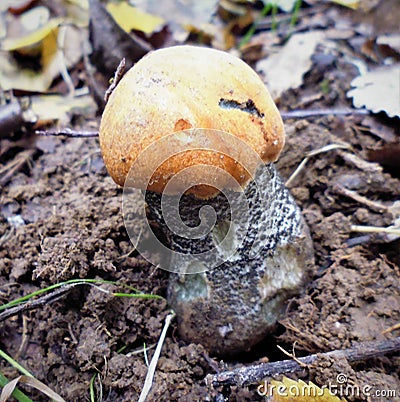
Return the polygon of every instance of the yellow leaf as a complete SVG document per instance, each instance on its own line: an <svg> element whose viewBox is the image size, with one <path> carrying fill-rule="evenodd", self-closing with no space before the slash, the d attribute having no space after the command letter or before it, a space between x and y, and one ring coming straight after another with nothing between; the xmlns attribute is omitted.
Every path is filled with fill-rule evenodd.
<svg viewBox="0 0 400 402"><path fill-rule="evenodd" d="M114 19L121 28L128 33L135 29L143 32L146 34L151 34L161 28L165 22L162 18L142 11L136 7L131 6L126 2L115 3L109 2L106 7L107 11L111 14Z"/></svg>
<svg viewBox="0 0 400 402"><path fill-rule="evenodd" d="M31 97L31 107L33 111L38 118L40 125L52 121L58 121L63 125L69 122L72 114L77 114L92 118L95 114L97 107L91 95L90 94L78 97L68 97L60 95L39 95Z"/></svg>
<svg viewBox="0 0 400 402"><path fill-rule="evenodd" d="M49 20L47 24L36 30L28 34L18 38L9 38L4 40L2 44L2 50L8 51L12 51L23 48L31 46L40 42L45 38L51 33L57 29L59 25L63 22L63 18L55 18L50 20Z"/></svg>
<svg viewBox="0 0 400 402"><path fill-rule="evenodd" d="M80 7L85 10L89 10L89 0L67 0L67 4L68 3L74 4Z"/></svg>
<svg viewBox="0 0 400 402"><path fill-rule="evenodd" d="M40 63L41 67L40 71L31 70L26 68L21 69L15 61L10 53L4 52L0 52L0 85L4 90L13 89L17 89L40 92L45 92L49 87L55 78L66 69L76 64L82 56L83 48L82 38L79 30L69 25L58 26L49 32L47 36L43 38L37 46L37 50L41 56ZM23 49L31 49L31 46ZM60 34L63 30L63 35Z"/></svg>
<svg viewBox="0 0 400 402"><path fill-rule="evenodd" d="M311 382L307 383L301 380L295 381L286 377L283 377L282 381L271 380L268 386L267 392L271 397L270 401L275 402L346 402L346 401L331 393L328 388L320 388Z"/></svg>
<svg viewBox="0 0 400 402"><path fill-rule="evenodd" d="M58 50L58 45L57 41L58 33L58 27L57 27L51 31L42 41L42 52L41 63L43 67L46 67L51 61L55 56Z"/></svg>
<svg viewBox="0 0 400 402"><path fill-rule="evenodd" d="M360 3L360 0L331 0L331 2L341 5L345 7L352 8L350 9L356 10L358 7Z"/></svg>

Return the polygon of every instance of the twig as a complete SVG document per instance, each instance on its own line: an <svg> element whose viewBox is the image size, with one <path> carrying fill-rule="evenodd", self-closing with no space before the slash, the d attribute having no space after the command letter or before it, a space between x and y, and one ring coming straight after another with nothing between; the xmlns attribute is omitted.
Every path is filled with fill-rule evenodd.
<svg viewBox="0 0 400 402"><path fill-rule="evenodd" d="M48 303L56 301L62 297L67 293L68 293L76 286L81 283L72 283L64 286L48 294L33 300L32 299L23 304L18 305L14 307L11 307L0 313L0 322L1 322L21 312L32 310L42 306Z"/></svg>
<svg viewBox="0 0 400 402"><path fill-rule="evenodd" d="M332 150L339 149L349 149L352 147L348 144L346 144L342 143L344 144L330 144L328 145L313 151L309 152L288 179L284 185L289 186L304 168L307 163L311 157L322 153L328 152Z"/></svg>
<svg viewBox="0 0 400 402"><path fill-rule="evenodd" d="M400 228L396 227L383 227L367 226L357 225L353 225L349 228L352 232L365 233L382 233L391 234L395 235L400 236Z"/></svg>
<svg viewBox="0 0 400 402"><path fill-rule="evenodd" d="M369 111L365 109L312 109L308 110L296 110L285 112L280 112L283 119L303 118L310 117L314 117L331 115L335 115L337 116L342 115L346 116L347 115L365 115L369 114Z"/></svg>
<svg viewBox="0 0 400 402"><path fill-rule="evenodd" d="M172 313L168 314L165 319L165 323L161 334L155 351L150 364L148 370L143 388L139 398L138 402L145 402L152 385L155 372L158 361L168 328L172 319L174 318L175 314L173 311Z"/></svg>
<svg viewBox="0 0 400 402"><path fill-rule="evenodd" d="M106 91L104 96L104 100L106 104L107 103L109 98L121 79L124 73L126 62L124 57L120 62L115 72L114 77L109 87Z"/></svg>
<svg viewBox="0 0 400 402"><path fill-rule="evenodd" d="M0 238L0 248L4 244L13 236L15 229L15 228L13 225L10 230L5 232Z"/></svg>
<svg viewBox="0 0 400 402"><path fill-rule="evenodd" d="M301 367L306 368L308 367L307 364L304 363L299 360L295 355L294 350L293 350L292 354L291 354L282 347L280 345L276 345L277 347L282 353L291 358L301 366Z"/></svg>
<svg viewBox="0 0 400 402"><path fill-rule="evenodd" d="M350 190L340 185L335 185L333 188L334 191L339 194L347 197L353 199L353 200L370 208L370 209L380 213L385 212L390 210L390 207L388 207L378 202L370 200L363 196L352 190Z"/></svg>
<svg viewBox="0 0 400 402"><path fill-rule="evenodd" d="M153 349L158 345L156 344L155 343L148 346L145 345L142 347L132 351L126 354L127 357L131 357L131 356L139 354L143 354L148 351Z"/></svg>
<svg viewBox="0 0 400 402"><path fill-rule="evenodd" d="M206 377L206 383L213 386L230 385L235 385L244 386L259 382L265 378L280 374L299 372L304 369L295 360L284 360L279 362L264 363L257 365L242 367L231 371L227 371L212 375L211 374ZM400 337L388 340L367 342L358 344L351 348L306 356L298 359L300 362L309 366L317 361L321 357L328 357L336 359L347 359L348 362L355 362L362 361L400 350Z"/></svg>
<svg viewBox="0 0 400 402"><path fill-rule="evenodd" d="M356 167L360 170L365 172L369 172L373 173L377 172L381 172L384 170L383 169L378 163L374 162L369 162L361 158L355 154L339 150L338 155L343 158L346 162L350 163Z"/></svg>
<svg viewBox="0 0 400 402"><path fill-rule="evenodd" d="M65 58L64 49L66 40L65 40L67 28L69 27L61 25L58 30L57 43L57 57L59 65L60 74L67 86L69 94L71 97L75 96L75 87L71 77L68 71Z"/></svg>
<svg viewBox="0 0 400 402"><path fill-rule="evenodd" d="M400 329L400 323L398 323L388 328L381 332L382 335L383 333L383 335L399 329Z"/></svg>
<svg viewBox="0 0 400 402"><path fill-rule="evenodd" d="M19 153L15 158L0 170L0 175L3 174L5 175L0 179L0 185L5 185L13 176L13 175L27 163L30 168L30 163L32 158L36 151L35 149L29 149Z"/></svg>
<svg viewBox="0 0 400 402"><path fill-rule="evenodd" d="M17 352L16 352L15 356L15 360L18 361L20 357L24 355L27 346L29 341L28 336L28 318L25 314L22 317L22 331L21 342Z"/></svg>
<svg viewBox="0 0 400 402"><path fill-rule="evenodd" d="M66 129L54 131L40 130L36 130L35 133L36 135L45 136L61 136L77 138L83 137L87 138L94 137L98 137L99 133L94 131L78 131L67 128Z"/></svg>
<svg viewBox="0 0 400 402"><path fill-rule="evenodd" d="M94 100L98 107L98 110L101 111L103 110L105 105L104 98L104 91L103 84L102 86L95 77L95 70L89 59L90 50L89 47L88 38L84 37L84 36L81 30L82 39L85 43L83 47L83 61L85 69L86 75L86 80L88 83L89 88Z"/></svg>

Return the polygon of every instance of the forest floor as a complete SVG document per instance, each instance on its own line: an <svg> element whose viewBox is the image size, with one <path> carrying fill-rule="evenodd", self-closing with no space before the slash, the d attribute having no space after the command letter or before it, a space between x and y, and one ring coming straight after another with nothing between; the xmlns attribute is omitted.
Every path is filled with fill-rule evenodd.
<svg viewBox="0 0 400 402"><path fill-rule="evenodd" d="M23 147L12 147L0 156L4 166L16 160L26 148L32 150L29 162L7 178L1 190L0 234L0 300L2 304L55 283L76 278L92 278L117 282L119 286L112 284L74 286L67 296L13 316L0 323L0 348L29 370L34 376L69 401L90 401L89 383L96 372L95 390L103 389L102 401L133 401L138 399L148 369L143 346L151 359L169 309L165 300L115 297L111 294L125 284L147 293L166 296L168 273L155 268L139 255L134 254L123 221L121 200L122 191L108 175L102 160L97 138L36 137L31 134ZM314 241L316 268L313 276L302 293L291 300L275 332L250 351L224 360L209 355L200 344L187 344L179 338L173 321L166 337L148 401L261 401L266 399L256 392L257 384L244 388L235 386L212 389L203 382L207 374L262 362L288 359L278 348L277 344L299 356L347 348L361 342L389 339L399 336L400 308L400 240L385 233L359 233L357 226L390 227L399 213L400 177L398 168L372 161L370 153L399 135L398 118L390 119L383 113L373 115L354 110L349 115L333 114L290 118L284 115L287 137L286 146L276 166L284 179L288 179L309 152L323 150L310 158L305 167L290 183L289 188L302 210ZM300 87L283 92L277 105L282 113L294 110L349 110L353 106L346 94L359 70L345 55L343 42L337 40L337 47L318 46L314 53L313 62ZM400 400L400 355L395 353L355 363L332 359L313 365L300 377L321 386L335 382L340 374L345 375L348 382L361 388L367 384L373 390L397 390L397 397L359 396L346 399L371 401ZM331 18L347 23L354 30L360 23L349 10L335 6ZM99 117L80 120L71 128L97 130ZM0 372L10 379L18 376L17 370L0 359ZM30 391L34 401L47 400L39 393Z"/></svg>

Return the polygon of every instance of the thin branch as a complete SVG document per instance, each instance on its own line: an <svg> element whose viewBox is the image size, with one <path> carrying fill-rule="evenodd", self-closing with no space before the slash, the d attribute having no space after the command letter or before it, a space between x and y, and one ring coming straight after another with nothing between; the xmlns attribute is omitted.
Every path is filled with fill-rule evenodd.
<svg viewBox="0 0 400 402"><path fill-rule="evenodd" d="M343 115L341 116L352 115L367 115L371 113L365 109L310 109L308 110L296 110L284 112L280 112L283 119L292 119L323 116L333 115L336 116Z"/></svg>
<svg viewBox="0 0 400 402"><path fill-rule="evenodd" d="M276 345L279 350L287 356L291 358L301 366L301 367L306 368L308 367L307 364L304 363L295 356L294 349L292 353L292 354L287 351L282 347L280 345Z"/></svg>
<svg viewBox="0 0 400 402"><path fill-rule="evenodd" d="M54 291L49 294L43 296L36 299L32 299L24 303L7 309L0 314L0 322L1 322L19 313L35 309L44 305L58 300L71 291L75 287L81 283L72 283L64 286Z"/></svg>
<svg viewBox="0 0 400 402"><path fill-rule="evenodd" d="M60 74L67 86L69 94L71 97L75 96L75 87L72 79L68 71L66 63L64 51L66 39L66 34L68 27L64 25L61 25L58 30L57 43L57 53L56 55L59 66Z"/></svg>
<svg viewBox="0 0 400 402"><path fill-rule="evenodd" d="M400 228L395 226L387 227L364 226L361 225L353 225L349 228L352 232L365 233L375 233L379 234L381 233L390 234L398 236L400 236Z"/></svg>
<svg viewBox="0 0 400 402"><path fill-rule="evenodd" d="M381 332L381 334L386 334L396 330L400 329L400 323L398 323L388 328Z"/></svg>
<svg viewBox="0 0 400 402"><path fill-rule="evenodd" d="M284 360L275 362L267 363L244 367L207 376L205 380L208 385L216 386L227 385L234 385L245 386L251 384L258 383L266 377L270 377L275 375L300 372L305 369L299 363L293 360ZM381 356L388 353L392 353L400 350L400 336L393 339L360 343L351 348L306 356L297 359L302 363L308 366L314 363L321 357L328 357L336 359L346 359L350 362L364 361L371 358Z"/></svg>
<svg viewBox="0 0 400 402"><path fill-rule="evenodd" d="M12 178L16 172L18 172L26 163L30 169L32 160L32 159L36 151L35 149L28 149L21 152L10 162L0 169L0 175L5 175L0 178L0 185L4 185L8 183Z"/></svg>
<svg viewBox="0 0 400 402"><path fill-rule="evenodd" d="M305 157L295 170L288 179L285 184L287 187L291 185L294 180L304 168L307 163L312 156L314 156L331 151L331 150L340 149L351 149L351 145L346 143L341 144L337 143L333 143L307 153Z"/></svg>
<svg viewBox="0 0 400 402"><path fill-rule="evenodd" d="M352 199L357 202L366 206L372 210L380 213L390 211L390 207L386 206L379 202L370 200L364 196L357 193L356 191L348 189L340 185L336 185L333 187L333 191L338 194Z"/></svg>
<svg viewBox="0 0 400 402"><path fill-rule="evenodd" d="M67 128L66 129L53 131L43 130L36 130L35 133L36 135L45 136L62 136L75 138L79 138L83 137L87 138L94 137L98 137L99 133L95 131L78 131Z"/></svg>
<svg viewBox="0 0 400 402"><path fill-rule="evenodd" d="M121 79L124 74L125 70L125 68L126 62L124 57L120 62L115 72L114 77L109 87L106 91L104 96L104 100L106 104L107 103L109 98Z"/></svg>

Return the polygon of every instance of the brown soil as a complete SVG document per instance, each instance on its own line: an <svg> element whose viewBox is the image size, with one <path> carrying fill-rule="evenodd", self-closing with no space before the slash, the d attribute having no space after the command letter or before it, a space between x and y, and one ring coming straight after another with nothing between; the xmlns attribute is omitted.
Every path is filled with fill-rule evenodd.
<svg viewBox="0 0 400 402"><path fill-rule="evenodd" d="M366 117L360 116L329 116L286 121L287 145L278 164L281 174L287 179L308 152L337 142L351 145L352 149L336 149L311 157L305 168L290 186L310 227L316 251L316 272L303 294L291 301L276 333L248 353L224 362L210 356L201 345L185 344L175 333L174 323L168 333L157 368L154 384L149 397L150 401L264 401L256 392L255 387L209 389L202 380L209 373L257 362L286 358L275 348L277 343L290 350L294 344L298 356L348 347L359 342L399 336L399 330L389 330L400 321L400 240L390 241L382 236L351 232L351 225L390 226L395 212L389 208L400 197L400 179L392 172L387 172L378 164L366 162L367 151L382 141L374 134ZM156 269L139 256L134 254L123 223L121 208L121 191L107 174L101 158L97 139L37 139L31 167L16 173L2 189L0 223L0 304L54 283L73 278L94 278L118 281L146 292L165 296L167 273ZM89 383L94 373L100 373L103 390L103 401L133 401L138 399L147 371L143 350L144 343L150 360L169 309L165 301L117 298L92 286L79 286L64 298L6 320L0 324L0 348L15 358L38 378L69 401L89 401ZM399 355L390 355L355 364L323 359L310 370L306 378L320 385L334 381L341 372L358 385L368 384L375 389L396 389L400 396ZM312 108L350 107L344 93L356 73L355 68L340 61L321 70L316 63L300 89L287 92L279 104L281 110L301 108L303 101L324 80L329 81L329 92L306 106ZM0 371L10 379L19 374L0 359ZM15 227L7 219L20 214L25 224ZM347 190L354 191L372 202L351 199ZM100 285L103 289L116 291L113 285ZM34 401L48 400L37 392ZM373 397L372 401L397 400ZM368 400L365 395L352 400ZM6 156L10 161L16 154Z"/></svg>

